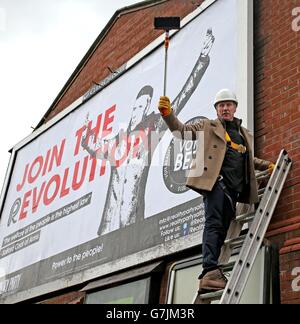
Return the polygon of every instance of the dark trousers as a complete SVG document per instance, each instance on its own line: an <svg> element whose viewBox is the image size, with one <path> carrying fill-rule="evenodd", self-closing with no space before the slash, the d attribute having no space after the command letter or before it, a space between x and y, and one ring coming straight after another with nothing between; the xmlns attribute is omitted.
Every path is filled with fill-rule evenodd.
<svg viewBox="0 0 300 324"><path fill-rule="evenodd" d="M202 275L211 270L218 268L218 260L221 250L221 248L224 243L231 221L235 216L237 193L226 188L223 182L217 182L211 192L207 192L204 194L205 214L205 225L203 235L203 246L202 250L203 256L203 271Z"/></svg>

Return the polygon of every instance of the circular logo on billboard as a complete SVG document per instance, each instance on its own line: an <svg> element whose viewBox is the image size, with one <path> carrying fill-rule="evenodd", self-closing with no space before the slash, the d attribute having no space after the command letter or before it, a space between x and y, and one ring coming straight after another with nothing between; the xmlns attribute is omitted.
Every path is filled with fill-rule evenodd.
<svg viewBox="0 0 300 324"><path fill-rule="evenodd" d="M188 173L191 168L193 158L196 156L197 146L197 142L189 140L182 140L175 138L173 138L167 150L164 160L163 172L163 176L164 182L169 191L173 193L180 194L189 191L185 184L187 179ZM196 117L186 122L186 126L187 125L195 124L205 117Z"/></svg>

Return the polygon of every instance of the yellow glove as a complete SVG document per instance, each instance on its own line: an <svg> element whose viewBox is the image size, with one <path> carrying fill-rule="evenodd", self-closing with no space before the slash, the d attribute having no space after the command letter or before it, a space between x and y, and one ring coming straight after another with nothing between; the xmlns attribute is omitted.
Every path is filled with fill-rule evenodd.
<svg viewBox="0 0 300 324"><path fill-rule="evenodd" d="M169 98L165 96L161 96L159 102L158 108L160 112L160 114L164 117L166 117L170 115L172 111L172 110Z"/></svg>
<svg viewBox="0 0 300 324"><path fill-rule="evenodd" d="M275 164L271 163L270 163L268 167L269 174L271 175L272 174L275 167Z"/></svg>

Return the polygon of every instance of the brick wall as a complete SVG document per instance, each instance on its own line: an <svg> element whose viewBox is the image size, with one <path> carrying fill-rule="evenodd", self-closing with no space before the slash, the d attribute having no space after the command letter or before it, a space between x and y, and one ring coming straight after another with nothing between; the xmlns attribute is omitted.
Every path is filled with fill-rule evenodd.
<svg viewBox="0 0 300 324"><path fill-rule="evenodd" d="M158 5L136 11L122 15L112 26L107 37L105 37L77 77L46 119L48 121L77 99L86 93L92 86L94 82L99 82L107 77L110 73L108 68L115 70L120 67L136 54L159 36L163 32L154 30L153 24L155 16L179 16L182 18L197 8L204 0L170 0Z"/></svg>
<svg viewBox="0 0 300 324"><path fill-rule="evenodd" d="M280 256L281 297L283 303L292 303L300 301L299 292L292 291L292 272L295 267L300 267L300 241L295 245L294 239L300 236L300 31L296 31L292 26L295 18L292 14L293 9L300 6L300 0L255 0L255 115L255 133L256 155L263 158L274 161L282 148L286 149L293 161L293 166L288 178L268 231L267 237L281 249Z"/></svg>
<svg viewBox="0 0 300 324"><path fill-rule="evenodd" d="M266 159L275 160L282 147L287 149L294 162L292 171L289 177L284 195L285 199L281 199L281 204L277 211L276 220L281 220L299 215L300 207L300 102L300 33L292 30L292 10L296 5L300 6L300 1L281 0L267 0L263 1L255 0L255 85L255 132L256 154Z"/></svg>
<svg viewBox="0 0 300 324"><path fill-rule="evenodd" d="M300 304L300 237L285 241L284 247L280 251L280 270L281 268L280 277L281 303L286 304Z"/></svg>

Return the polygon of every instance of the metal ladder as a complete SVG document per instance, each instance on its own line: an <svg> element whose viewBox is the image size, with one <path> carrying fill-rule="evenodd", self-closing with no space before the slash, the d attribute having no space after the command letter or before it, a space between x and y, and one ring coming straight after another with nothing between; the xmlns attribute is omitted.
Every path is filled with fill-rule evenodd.
<svg viewBox="0 0 300 324"><path fill-rule="evenodd" d="M220 300L219 304L238 304L242 295L258 252L261 246L272 216L276 206L292 163L286 151L282 150L279 156L272 174L266 187L259 189L260 202L256 211L253 205L238 204L237 209L237 217L231 224L227 234L227 238L224 243L218 263L225 265L221 268L228 268L233 267L230 277L224 290L211 293L196 294L193 304L209 304L213 301ZM242 246L236 262L233 265L228 263L234 248L242 245ZM259 172L256 176L259 183L269 177L268 171ZM249 223L249 229L246 235L239 236L245 223Z"/></svg>

